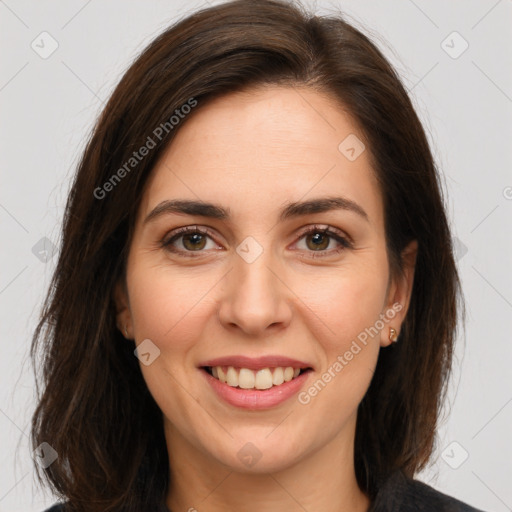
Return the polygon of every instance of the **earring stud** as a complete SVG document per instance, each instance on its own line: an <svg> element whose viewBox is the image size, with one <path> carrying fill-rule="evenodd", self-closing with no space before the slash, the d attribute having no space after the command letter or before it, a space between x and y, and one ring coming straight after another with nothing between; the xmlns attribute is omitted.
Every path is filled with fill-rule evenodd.
<svg viewBox="0 0 512 512"><path fill-rule="evenodd" d="M389 340L394 343L397 342L398 335L396 330L394 328L390 328L389 336Z"/></svg>
<svg viewBox="0 0 512 512"><path fill-rule="evenodd" d="M126 325L125 323L124 328L125 337L128 338L128 334L126 326Z"/></svg>

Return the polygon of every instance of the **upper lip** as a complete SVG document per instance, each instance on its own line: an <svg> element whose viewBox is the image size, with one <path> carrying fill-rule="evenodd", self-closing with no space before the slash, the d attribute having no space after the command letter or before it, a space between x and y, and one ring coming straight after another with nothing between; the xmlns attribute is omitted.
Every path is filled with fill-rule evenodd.
<svg viewBox="0 0 512 512"><path fill-rule="evenodd" d="M199 364L199 367L231 366L239 368L245 368L253 370L259 370L264 368L279 367L290 367L303 369L308 368L312 368L312 365L306 362L291 358L279 355L266 355L255 358L239 355L227 356L208 360Z"/></svg>

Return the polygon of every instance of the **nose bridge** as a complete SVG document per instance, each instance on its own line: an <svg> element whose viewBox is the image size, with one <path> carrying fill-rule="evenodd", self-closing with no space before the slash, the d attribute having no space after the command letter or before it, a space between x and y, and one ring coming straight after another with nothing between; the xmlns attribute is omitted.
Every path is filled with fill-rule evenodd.
<svg viewBox="0 0 512 512"><path fill-rule="evenodd" d="M264 248L253 239L247 238L237 248L237 253L234 257L234 268L227 274L228 284L219 311L221 321L227 324L235 324L248 333L255 334L264 330L271 325L282 323L289 320L289 309L287 302L286 288L278 277L279 273L277 261L270 248Z"/></svg>
<svg viewBox="0 0 512 512"><path fill-rule="evenodd" d="M264 305L272 302L276 299L275 295L278 290L275 282L276 278L275 273L270 271L273 262L268 250L265 255L263 254L254 261L249 263L241 258L236 264L235 273L234 277L238 280L234 283L238 293L241 297L250 299L251 303Z"/></svg>

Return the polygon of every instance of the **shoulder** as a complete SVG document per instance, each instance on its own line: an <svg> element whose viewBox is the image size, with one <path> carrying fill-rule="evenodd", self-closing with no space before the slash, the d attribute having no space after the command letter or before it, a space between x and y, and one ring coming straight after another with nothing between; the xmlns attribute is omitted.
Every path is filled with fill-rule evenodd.
<svg viewBox="0 0 512 512"><path fill-rule="evenodd" d="M51 507L47 509L44 511L42 512L65 512L64 505L63 503L58 503L56 504L55 504Z"/></svg>
<svg viewBox="0 0 512 512"><path fill-rule="evenodd" d="M65 503L57 503L52 506L49 508L44 510L43 512L67 512L67 508L64 506L70 502L66 501ZM156 512L170 512L166 505L162 503L161 507L157 507L157 510L153 509Z"/></svg>
<svg viewBox="0 0 512 512"><path fill-rule="evenodd" d="M395 471L384 483L379 490L370 512L429 512L433 510L437 512L485 512L468 504L441 492L426 484L418 480L411 479L407 477L400 471Z"/></svg>

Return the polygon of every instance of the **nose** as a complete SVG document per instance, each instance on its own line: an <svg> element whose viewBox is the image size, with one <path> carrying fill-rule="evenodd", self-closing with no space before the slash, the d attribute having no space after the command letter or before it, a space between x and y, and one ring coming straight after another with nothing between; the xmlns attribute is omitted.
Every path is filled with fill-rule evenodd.
<svg viewBox="0 0 512 512"><path fill-rule="evenodd" d="M292 315L292 306L293 294L285 281L283 270L269 254L270 251L265 251L254 261L249 263L236 254L234 258L234 267L224 278L226 283L222 288L222 295L219 306L219 319L226 329L233 330L239 329L249 337L264 336L267 331L275 331L283 329L289 325Z"/></svg>

